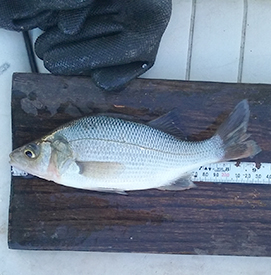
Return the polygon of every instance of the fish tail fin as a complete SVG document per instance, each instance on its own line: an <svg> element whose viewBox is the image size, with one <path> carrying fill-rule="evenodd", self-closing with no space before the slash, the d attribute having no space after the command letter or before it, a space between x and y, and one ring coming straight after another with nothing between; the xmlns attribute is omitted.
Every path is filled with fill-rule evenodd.
<svg viewBox="0 0 271 275"><path fill-rule="evenodd" d="M223 142L224 155L221 161L233 160L238 159L249 157L253 157L261 151L260 147L256 143L256 142L252 140L247 139L251 136L247 132L248 121L250 115L249 106L247 100L243 100L237 105L229 116L218 129L216 133L220 138Z"/></svg>

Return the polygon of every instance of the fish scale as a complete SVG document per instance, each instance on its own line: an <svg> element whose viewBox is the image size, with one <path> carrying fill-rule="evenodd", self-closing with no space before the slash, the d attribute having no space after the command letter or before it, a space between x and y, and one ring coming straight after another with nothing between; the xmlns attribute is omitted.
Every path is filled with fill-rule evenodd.
<svg viewBox="0 0 271 275"><path fill-rule="evenodd" d="M57 183L73 187L101 191L118 192L153 188L183 190L194 186L191 180L187 179L187 173L207 164L250 156L257 154L261 150L254 141L246 139L250 136L246 134L249 113L248 102L244 100L238 104L228 118L219 128L214 136L207 140L196 142L183 141L163 131L156 129L153 122L152 126L102 115L86 117L64 125L40 140L29 144L15 150L10 154L11 164L22 170L27 168L30 173ZM156 127L161 129L161 125Z"/></svg>
<svg viewBox="0 0 271 275"><path fill-rule="evenodd" d="M194 145L203 143L201 142L184 142L168 134L142 124L104 116L95 116L97 117L84 118L80 120L75 125L71 124L64 128L60 129L57 133L65 137L68 142L82 142L85 146L86 138L91 143L96 140L102 140L110 142L115 142L119 144L123 143L126 144L131 144L145 148L161 151L173 154L192 155L199 153L202 153L196 151L203 150L209 151L211 149L206 146L198 147Z"/></svg>
<svg viewBox="0 0 271 275"><path fill-rule="evenodd" d="M112 178L103 177L100 179L93 179L92 185L108 188L113 185L117 189L122 189L129 190L129 188L140 189L147 184L151 187L156 187L164 183L166 176L169 183L175 180L188 170L192 170L200 164L206 163L206 159L210 162L218 161L221 157L222 152L219 144L214 148L216 144L212 139L201 142L184 142L168 134L142 124L104 116L95 116L97 117L85 118L78 121L74 124L61 129L57 134L63 136L69 143L73 151L77 152L77 160L82 161L113 162L125 164L125 170ZM84 181L84 177L79 180ZM219 150L219 156L216 155Z"/></svg>

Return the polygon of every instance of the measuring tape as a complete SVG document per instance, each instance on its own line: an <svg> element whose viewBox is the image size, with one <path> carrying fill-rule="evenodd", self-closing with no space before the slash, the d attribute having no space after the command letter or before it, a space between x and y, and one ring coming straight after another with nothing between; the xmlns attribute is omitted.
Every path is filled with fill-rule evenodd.
<svg viewBox="0 0 271 275"><path fill-rule="evenodd" d="M258 165L253 162L220 162L222 163L217 163L199 167L198 169L192 172L191 180L194 182L210 182L233 183L259 184L271 184L271 163L262 163ZM31 177L29 174L16 168L12 167L11 172L13 176Z"/></svg>
<svg viewBox="0 0 271 275"><path fill-rule="evenodd" d="M199 169L194 171L191 179L195 182L200 182L198 181L207 182L235 183L256 184L271 184L271 163L265 163L257 164L253 162L222 162L199 167Z"/></svg>

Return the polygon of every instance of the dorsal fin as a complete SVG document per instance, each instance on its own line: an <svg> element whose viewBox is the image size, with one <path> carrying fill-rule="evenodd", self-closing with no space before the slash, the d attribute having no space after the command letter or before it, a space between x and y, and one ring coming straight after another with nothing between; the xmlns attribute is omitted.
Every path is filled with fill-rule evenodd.
<svg viewBox="0 0 271 275"><path fill-rule="evenodd" d="M177 108L175 108L169 112L157 118L146 123L149 126L156 129L172 135L177 138L181 139L185 139L186 138L184 134L177 125L181 125L180 117L179 116L179 112ZM102 115L110 117L122 119L124 120L138 122L137 118L131 115L116 113L100 113L99 116Z"/></svg>
<svg viewBox="0 0 271 275"><path fill-rule="evenodd" d="M159 117L147 123L147 125L158 130L160 130L181 139L185 139L183 132L178 128L178 125L180 125L180 118L178 114L179 113L177 109L176 108L162 116Z"/></svg>

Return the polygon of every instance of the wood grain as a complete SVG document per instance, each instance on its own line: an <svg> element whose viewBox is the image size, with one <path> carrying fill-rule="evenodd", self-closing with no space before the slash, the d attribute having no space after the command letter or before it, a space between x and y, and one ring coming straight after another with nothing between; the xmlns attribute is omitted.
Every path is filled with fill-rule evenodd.
<svg viewBox="0 0 271 275"><path fill-rule="evenodd" d="M152 190L129 192L128 196L79 190L62 186L37 178L28 179L13 176L11 184L9 229L9 247L13 249L105 251L193 254L271 256L271 186L255 185L199 183L198 188L181 192ZM251 115L248 131L264 151L250 161L263 162L270 162L271 156L271 85L239 84L136 79L122 91L108 93L99 89L87 77L66 77L37 74L15 74L13 80L12 96L13 146L15 148L40 137L66 122L89 114L110 112L131 115L138 121L147 122L175 108L179 109L180 123L179 127L188 140L200 140L210 137L238 102L245 98L249 100Z"/></svg>

